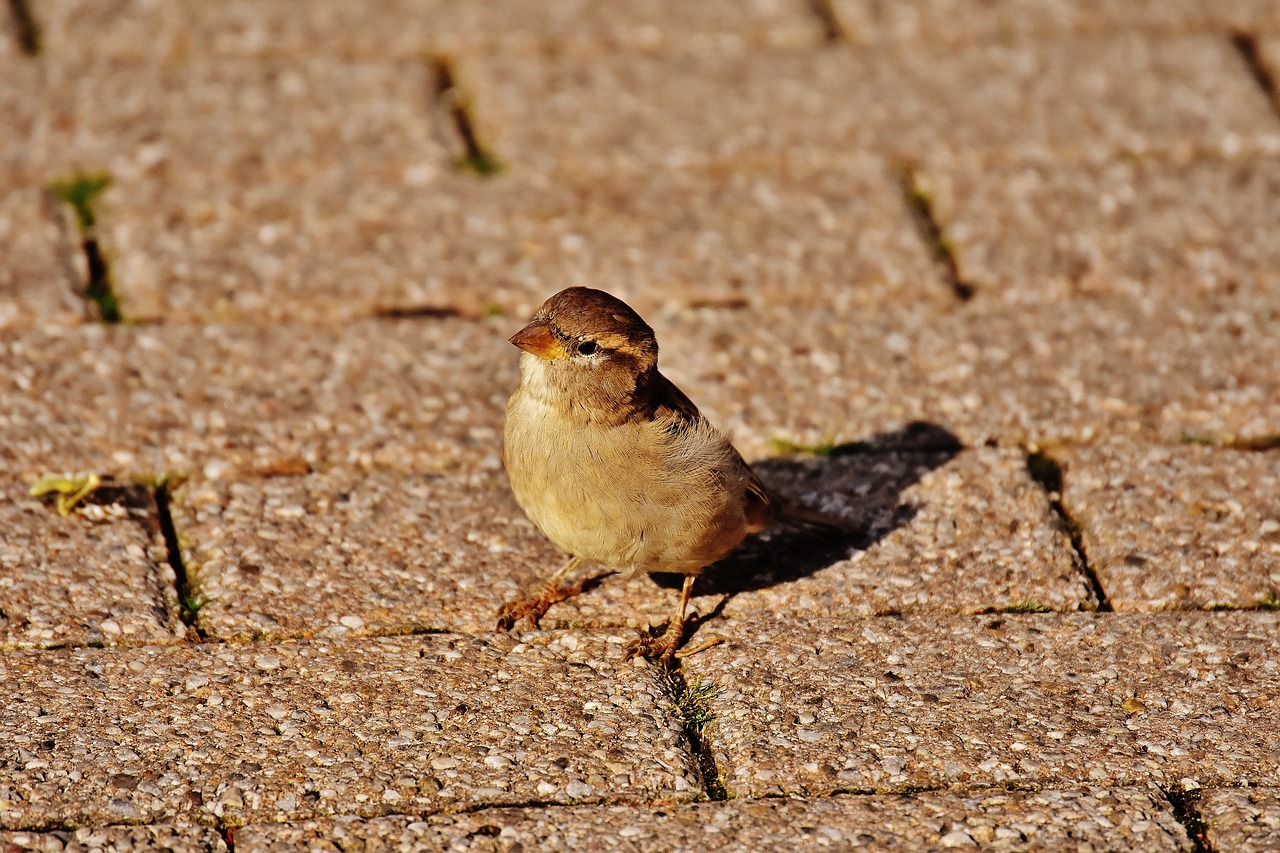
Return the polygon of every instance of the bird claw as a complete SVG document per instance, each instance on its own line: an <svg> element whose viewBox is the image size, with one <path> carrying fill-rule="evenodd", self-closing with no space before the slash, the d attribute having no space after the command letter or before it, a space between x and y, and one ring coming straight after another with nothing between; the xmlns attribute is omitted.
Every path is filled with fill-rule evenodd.
<svg viewBox="0 0 1280 853"><path fill-rule="evenodd" d="M497 614L497 631L508 631L522 618L527 617L532 628L537 629L540 625L540 621L552 605L578 595L591 586L599 582L598 578L589 578L577 583L560 586L553 583L547 583L536 593L502 604Z"/></svg>
<svg viewBox="0 0 1280 853"><path fill-rule="evenodd" d="M660 661L665 667L670 667L675 657L683 635L683 622L673 622L660 636L654 637L645 634L628 644L624 649L624 662L638 657Z"/></svg>

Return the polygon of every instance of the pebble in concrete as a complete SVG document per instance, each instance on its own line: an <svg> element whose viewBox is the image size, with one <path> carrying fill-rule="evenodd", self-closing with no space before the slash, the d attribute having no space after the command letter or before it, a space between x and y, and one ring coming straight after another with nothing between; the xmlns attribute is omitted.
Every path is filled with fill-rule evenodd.
<svg viewBox="0 0 1280 853"><path fill-rule="evenodd" d="M959 785L1157 784L1187 786L1212 782L1267 784L1275 780L1280 756L1276 741L1255 736L1274 725L1278 708L1280 615L1266 613L1218 614L999 616L872 620L853 625L841 620L735 622L728 625L730 641L684 660L685 676L717 689L706 704L714 719L707 732L723 782L731 797Z"/></svg>
<svg viewBox="0 0 1280 853"><path fill-rule="evenodd" d="M709 571L698 589L705 594L720 586L737 593L723 610L726 615L824 616L835 617L913 610L944 612L1010 608L1068 610L1094 608L1087 580L1075 563L1071 545L1042 488L1028 474L1024 452L981 448L960 453L875 454L807 460L769 460L758 466L768 483L817 507L856 521L869 535L858 550L833 556L810 536L780 535ZM804 559L805 551L816 551L814 561Z"/></svg>
<svg viewBox="0 0 1280 853"><path fill-rule="evenodd" d="M0 828L68 822L85 825L219 819L237 826L249 821L285 821L338 813L362 815L466 809L481 805L689 800L700 790L697 770L691 766L680 723L671 717L658 674L643 663L622 663L621 637L531 634L520 640L443 635L277 645L243 644L6 654L0 663Z"/></svg>
<svg viewBox="0 0 1280 853"><path fill-rule="evenodd" d="M1204 793L1198 804L1199 811L1208 831L1208 840L1213 850L1247 853L1260 853L1280 848L1280 788L1265 788L1212 790Z"/></svg>
<svg viewBox="0 0 1280 853"><path fill-rule="evenodd" d="M1063 503L1082 531L1086 554L1115 610L1276 606L1280 591L1280 470L1272 453L1253 453L1199 446L1168 447L1113 443L1062 450L1061 457L1066 466Z"/></svg>
<svg viewBox="0 0 1280 853"><path fill-rule="evenodd" d="M9 482L0 491L0 623L0 649L62 645L170 643L184 639L185 629L179 620L174 580L158 530L153 535L120 505L91 506L64 518L51 506L28 496L26 484Z"/></svg>
<svg viewBox="0 0 1280 853"><path fill-rule="evenodd" d="M0 832L0 847L11 853L30 851L34 853L86 853L90 851L107 851L111 853L125 853L136 850L165 850L174 853L226 853L227 847L222 837L212 829L186 825L160 825L87 827L47 832Z"/></svg>
<svg viewBox="0 0 1280 853"><path fill-rule="evenodd" d="M997 851L1058 846L1084 851L1124 849L1179 851L1191 849L1184 832L1159 794L1139 789L1092 789L1085 791L942 793L925 792L911 796L839 796L819 800L775 799L705 803L668 808L580 807L557 809L492 809L470 814L427 818L391 817L363 820L345 818L246 827L236 832L237 851L265 853L321 844L347 849L498 851L542 849L641 851L796 851L849 849L889 850L981 847Z"/></svg>

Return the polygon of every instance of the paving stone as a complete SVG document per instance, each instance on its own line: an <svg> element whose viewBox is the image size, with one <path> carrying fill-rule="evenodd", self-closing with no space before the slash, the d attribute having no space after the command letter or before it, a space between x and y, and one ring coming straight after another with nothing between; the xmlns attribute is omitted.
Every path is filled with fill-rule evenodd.
<svg viewBox="0 0 1280 853"><path fill-rule="evenodd" d="M176 853L225 853L227 847L221 836L213 829L183 825L149 825L145 826L120 826L88 827L47 832L0 832L0 844L8 851L38 851L42 853L78 853L91 850L126 851L156 849L170 850Z"/></svg>
<svg viewBox="0 0 1280 853"><path fill-rule="evenodd" d="M394 265L372 259L375 252L393 256L397 246L376 231L381 220L392 218L385 206L388 187L420 193L452 159L446 145L436 137L427 103L430 76L424 63L195 59L183 62L103 60L52 64L43 173L47 180L86 171L110 173L114 185L100 198L99 237L126 314L135 318L236 319L345 318L372 310L390 286L413 288ZM356 256L341 264L325 247ZM281 305L282 291L307 295ZM411 226L419 232L430 226L420 220Z"/></svg>
<svg viewBox="0 0 1280 853"><path fill-rule="evenodd" d="M10 480L0 487L0 649L89 644L173 643L182 640L186 632L179 619L173 573L167 563L164 544L157 530L151 534L122 505L90 506L65 518L27 494L29 484Z"/></svg>
<svg viewBox="0 0 1280 853"><path fill-rule="evenodd" d="M338 813L367 816L537 802L677 802L694 798L699 783L655 669L639 663L623 664L621 637L531 634L524 641L442 635L276 645L256 643L7 654L0 658L0 828L57 823L84 824L219 819L238 826L251 821L287 821Z"/></svg>
<svg viewBox="0 0 1280 853"><path fill-rule="evenodd" d="M978 611L1008 607L1063 610L1091 609L1095 606L1085 576L1075 565L1071 544L1049 504L1043 489L1029 476L1023 451L982 448L959 453L861 455L820 460L769 460L758 466L768 483L813 505L854 520L869 530L871 543L845 559L796 534L779 534L709 572L696 588L703 595L721 588L733 596L722 611L731 618L763 615L840 617L899 611ZM816 560L806 560L806 552L816 550Z"/></svg>
<svg viewBox="0 0 1280 853"><path fill-rule="evenodd" d="M1094 163L1068 163L1047 157L1013 161L976 157L970 162L925 171L920 180L932 196L933 210L954 249L960 277L982 291L1012 302L1064 299L1100 291L1154 292L1176 304L1188 294L1274 287L1280 256L1272 236L1273 224L1280 216L1280 159L1273 157L1198 157L1186 162L1159 158L1130 158Z"/></svg>
<svg viewBox="0 0 1280 853"><path fill-rule="evenodd" d="M778 851L838 849L850 845L869 850L979 846L994 850L1023 850L1028 846L1066 845L1084 851L1117 849L1188 850L1191 845L1160 794L1138 789L1093 789L1086 791L942 793L925 792L911 796L838 796L826 799L735 800L665 808L581 807L550 809L492 809L465 815L443 815L422 819L389 817L366 820L343 818L244 827L236 832L237 850L255 853L333 844L344 849L445 850L582 849L642 851L692 851L711 847L728 851Z"/></svg>
<svg viewBox="0 0 1280 853"><path fill-rule="evenodd" d="M1254 26L1274 17L1268 3L1248 0L1211 3L1200 0L1151 0L1137 3L1130 0L1034 0L1030 2L990 2L986 0L933 0L909 4L884 4L869 0L831 0L845 37L858 44L913 40L956 42L1006 39L1028 36L1050 37L1082 32L1104 32L1136 28L1164 31L1211 27L1215 25Z"/></svg>
<svg viewBox="0 0 1280 853"><path fill-rule="evenodd" d="M515 350L504 340L519 324L508 318L493 320L361 320L346 326L177 325L111 328L96 325L11 332L0 340L6 371L0 371L0 457L22 476L33 478L51 469L123 474L169 470L212 477L299 472L311 467L385 468L420 472L446 470L465 463L493 468L498 466L503 405L517 378Z"/></svg>
<svg viewBox="0 0 1280 853"><path fill-rule="evenodd" d="M575 171L584 162L603 162L622 170L723 162L739 164L785 157L802 162L850 150L886 151L911 159L952 155L978 148L1020 153L1052 150L1083 157L1122 152L1280 150L1280 122L1229 41L1210 34L1160 37L1126 32L1060 40L987 43L966 48L904 46L854 52L839 48L815 52L723 50L698 53L616 54L585 65L573 57L547 57L535 62L515 55L461 55L461 68L498 150L540 172Z"/></svg>
<svg viewBox="0 0 1280 853"><path fill-rule="evenodd" d="M1227 850L1251 853L1277 849L1280 845L1280 789L1271 788L1211 790L1205 793L1198 804L1198 809L1207 827L1207 837L1214 850Z"/></svg>
<svg viewBox="0 0 1280 853"><path fill-rule="evenodd" d="M706 707L714 719L706 731L724 784L731 797L964 785L1036 786L1162 784L1273 784L1280 769L1280 752L1274 742L1255 735L1275 725L1279 616L1270 612L1154 615L1084 615L888 618L851 624L846 620L775 620L727 623L729 642L684 659L684 678L717 688Z"/></svg>
<svg viewBox="0 0 1280 853"><path fill-rule="evenodd" d="M454 171L453 130L427 103L430 75L424 63L233 61L185 63L101 62L55 86L57 137L50 144L49 176L92 166L109 169L117 181L103 199L102 237L125 308L134 315L206 320L243 317L259 320L343 319L387 308L431 306L475 313L504 309L523 316L563 285L607 282L652 306L676 299L697 303L766 298L852 301L873 305L905 290L916 299L940 292L890 166L871 156L840 157L807 166L751 170L663 170L611 175L600 170L550 175L527 170L522 148L497 151L512 163L513 175L486 180Z"/></svg>
<svg viewBox="0 0 1280 853"><path fill-rule="evenodd" d="M0 256L5 260L0 266L0 328L37 322L77 321L82 314L81 301L73 292L83 278L66 268L71 246L65 245L36 174L37 164L33 156L33 137L37 134L44 90L42 69L35 61L18 53L7 31L0 34L0 113L4 116L5 128L0 137Z"/></svg>
<svg viewBox="0 0 1280 853"><path fill-rule="evenodd" d="M1116 610L1257 606L1261 602L1275 602L1280 593L1280 468L1273 453L1251 453L1197 446L1157 447L1126 443L1108 443L1095 446L1063 449L1059 457L1065 466L1063 503L1073 519L1080 525L1089 562Z"/></svg>
<svg viewBox="0 0 1280 853"><path fill-rule="evenodd" d="M1273 325L1280 319L1275 300L1243 292L1215 293L1183 306L1168 305L1159 295L1095 294L1063 304L1008 305L979 297L944 315L912 305L870 316L833 314L798 306L789 311L675 312L657 323L664 369L716 423L731 431L748 460L775 454L774 438L804 445L850 442L897 433L913 421L927 421L972 447L992 441L1007 445L1093 441L1107 435L1139 436L1175 442L1187 435L1261 440L1280 433L1280 380L1262 366L1280 361Z"/></svg>
<svg viewBox="0 0 1280 853"><path fill-rule="evenodd" d="M179 56L194 51L217 56L310 55L417 58L429 51L471 47L492 50L565 50L586 54L622 49L656 50L677 45L691 46L724 41L783 47L809 46L820 42L821 28L802 0L720 0L690 4L646 0L608 9L583 0L542 0L535 2L496 0L456 4L433 0L401 0L380 4L376 12L356 11L340 0L314 0L302 16L288 0L221 3L209 8L149 2L130 2L107 7L84 0L45 0L37 11L45 26L50 51L57 55L88 51L100 56Z"/></svg>
<svg viewBox="0 0 1280 853"><path fill-rule="evenodd" d="M492 631L499 606L560 566L564 556L524 519L500 471L406 478L381 473L189 484L174 505L175 523L185 543L186 564L196 592L208 601L197 616L200 629L216 637L364 634L412 629Z"/></svg>
<svg viewBox="0 0 1280 853"><path fill-rule="evenodd" d="M201 630L220 638L386 633L413 629L491 631L497 608L557 569L565 556L524 518L499 471L421 477L376 473L190 483L172 506L194 592L206 601L196 620ZM807 465L804 460L776 459L760 463L761 476L784 493L799 497L868 528L874 541L849 555L850 546L782 532L751 543L698 581L694 603L701 613L862 615L891 610L969 611L1008 607L1074 609L1093 607L1088 588L1042 489L1027 476L1025 458L1019 451L978 450L945 464L950 452L881 454ZM608 577L600 587L554 607L544 620L547 626L616 625L643 627L665 621L676 598L668 577ZM597 576L600 568L588 566L579 576Z"/></svg>

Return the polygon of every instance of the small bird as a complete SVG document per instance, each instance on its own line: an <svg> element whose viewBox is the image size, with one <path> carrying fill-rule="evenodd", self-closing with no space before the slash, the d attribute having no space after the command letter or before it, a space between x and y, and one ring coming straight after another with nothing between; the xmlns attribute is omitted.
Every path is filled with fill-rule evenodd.
<svg viewBox="0 0 1280 853"><path fill-rule="evenodd" d="M514 496L531 521L571 558L534 593L504 604L498 612L498 630L507 630L525 616L535 625L551 606L583 591L584 583L561 585L561 581L585 560L616 571L672 572L685 574L678 605L664 632L656 638L647 635L627 646L627 659L641 655L670 663L683 637L687 606L694 580L703 569L728 555L744 538L776 521L842 535L852 532L840 521L786 499L764 486L728 439L706 419L684 393L658 371L658 345L651 327L628 304L601 290L575 286L555 294L540 307L532 321L508 340L520 349L520 383L507 404L503 457Z"/></svg>

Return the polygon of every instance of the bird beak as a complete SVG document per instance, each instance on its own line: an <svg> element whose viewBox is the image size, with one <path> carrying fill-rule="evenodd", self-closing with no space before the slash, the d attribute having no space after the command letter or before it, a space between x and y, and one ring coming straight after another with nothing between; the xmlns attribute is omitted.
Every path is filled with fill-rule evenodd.
<svg viewBox="0 0 1280 853"><path fill-rule="evenodd" d="M554 334L549 323L544 319L535 319L510 338L509 342L523 350L543 359L552 360L565 357L566 353L561 343Z"/></svg>

